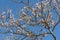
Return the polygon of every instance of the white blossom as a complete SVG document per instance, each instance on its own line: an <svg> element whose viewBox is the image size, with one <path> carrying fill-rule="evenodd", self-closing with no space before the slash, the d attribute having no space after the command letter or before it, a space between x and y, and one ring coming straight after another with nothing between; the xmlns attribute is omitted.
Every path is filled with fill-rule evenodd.
<svg viewBox="0 0 60 40"><path fill-rule="evenodd" d="M21 30L17 30L17 33L20 34L23 32Z"/></svg>

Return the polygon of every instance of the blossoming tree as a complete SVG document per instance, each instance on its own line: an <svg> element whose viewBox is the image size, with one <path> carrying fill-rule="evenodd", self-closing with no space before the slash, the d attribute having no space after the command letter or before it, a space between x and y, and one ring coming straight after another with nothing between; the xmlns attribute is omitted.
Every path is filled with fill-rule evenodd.
<svg viewBox="0 0 60 40"><path fill-rule="evenodd" d="M21 9L22 11L19 13L16 14L16 16L19 16L16 18L14 17L14 14L13 14L11 9L8 9L7 13L6 12L3 12L0 14L0 19L1 21L0 21L0 28L1 30L0 33L2 33L2 34L8 34L8 33L12 35L12 38L13 40L42 40L43 38L46 37L46 35L48 36L48 35L51 35L53 37L53 40L57 40L56 36L54 35L54 29L56 29L55 27L57 26L57 24L59 24L60 23L60 14L59 14L59 11L60 11L60 4L59 3L60 1L59 0L45 0L43 1L43 0L41 0L40 1L34 4L34 7L33 6L30 6L31 4L30 4L30 0L26 0L26 2L24 2L24 0L19 0L20 1L12 0L14 2L18 4L21 4L21 3L24 4L24 6L23 9ZM6 37L6 40L10 40L10 38L9 37ZM3 28L3 30L2 29ZM5 30L3 31L3 30ZM33 31L33 30L35 30ZM18 35L20 35L18 36ZM8 15L8 16L7 16ZM20 36L20 37L19 36Z"/></svg>

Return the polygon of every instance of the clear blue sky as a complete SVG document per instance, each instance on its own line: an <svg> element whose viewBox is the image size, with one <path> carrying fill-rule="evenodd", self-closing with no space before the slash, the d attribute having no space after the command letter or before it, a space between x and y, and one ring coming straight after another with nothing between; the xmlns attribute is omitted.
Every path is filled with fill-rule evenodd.
<svg viewBox="0 0 60 40"><path fill-rule="evenodd" d="M17 4L13 2L10 0L0 0L0 13L4 12L2 11L7 11L8 9L12 9L13 14L14 12L15 17L17 16L15 15L18 11L20 7L22 9L24 5L23 4L21 5L22 4ZM60 40L60 22L56 27L54 31L54 33L57 38L57 40ZM0 34L0 40L4 40L5 37L8 36L11 38L11 35L9 34ZM53 40L52 36L51 35L48 35L42 39L46 40ZM31 2L30 0L30 5L33 5L37 2L39 2L39 0L38 1L34 0L32 0ZM32 30L32 28L29 29L33 31L37 30L38 32L38 28ZM3 31L3 28L2 29ZM20 37L20 36L19 35L19 37Z"/></svg>

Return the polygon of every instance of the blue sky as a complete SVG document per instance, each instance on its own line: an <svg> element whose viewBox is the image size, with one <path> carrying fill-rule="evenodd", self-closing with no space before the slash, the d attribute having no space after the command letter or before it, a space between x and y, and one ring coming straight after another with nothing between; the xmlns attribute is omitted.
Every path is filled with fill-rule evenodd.
<svg viewBox="0 0 60 40"><path fill-rule="evenodd" d="M7 11L8 9L12 9L12 11L15 17L17 16L15 15L18 11L20 7L21 10L24 6L23 4L15 4L17 3L10 1L12 0L0 0L0 15L3 11ZM54 31L54 33L57 38L57 40L60 40L60 22L56 27ZM9 34L0 34L0 40L5 40L3 39L7 36L11 37L12 36L8 33ZM47 36L42 39L44 40L53 40L53 39L51 35L47 35ZM37 0L30 0L30 6L34 5L36 2L39 2L39 0L35 1ZM32 29L31 27L30 30L31 30L34 31L33 32L37 30L38 32L38 28L35 29L35 28L32 30ZM24 0L24 1L25 1L26 0ZM29 27L28 26L28 28L29 28ZM3 31L3 28L2 29ZM19 37L20 37L20 36L19 35Z"/></svg>

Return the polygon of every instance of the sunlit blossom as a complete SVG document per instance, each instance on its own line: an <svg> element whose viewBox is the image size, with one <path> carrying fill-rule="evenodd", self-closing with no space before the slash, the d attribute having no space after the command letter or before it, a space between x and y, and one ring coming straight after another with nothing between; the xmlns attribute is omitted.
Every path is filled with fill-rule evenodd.
<svg viewBox="0 0 60 40"><path fill-rule="evenodd" d="M23 32L21 30L17 30L17 33L20 34Z"/></svg>
<svg viewBox="0 0 60 40"><path fill-rule="evenodd" d="M4 26L7 28L11 25L7 22L5 22Z"/></svg>
<svg viewBox="0 0 60 40"><path fill-rule="evenodd" d="M33 37L34 35L32 32L28 31L27 34L29 37Z"/></svg>
<svg viewBox="0 0 60 40"><path fill-rule="evenodd" d="M26 15L25 12L22 12L21 18L22 17L23 19Z"/></svg>

